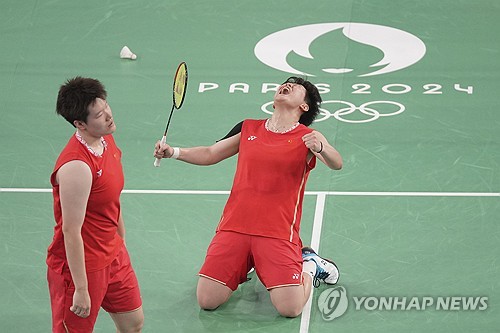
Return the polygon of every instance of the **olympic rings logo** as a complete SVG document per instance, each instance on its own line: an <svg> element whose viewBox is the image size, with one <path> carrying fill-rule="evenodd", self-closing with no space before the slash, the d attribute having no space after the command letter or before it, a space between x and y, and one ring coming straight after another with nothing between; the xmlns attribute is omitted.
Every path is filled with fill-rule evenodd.
<svg viewBox="0 0 500 333"><path fill-rule="evenodd" d="M365 123L375 121L381 117L385 117L397 115L405 111L405 106L400 103L392 101L372 101L364 103L357 107L355 104L346 101L336 100L322 101L322 106L329 104L335 105L336 104L345 105L348 107L335 108L335 111L330 111L324 108L320 108L320 114L314 122L320 122L328 119L333 116L336 119L343 122L352 123ZM273 101L263 104L261 109L264 113L273 114L273 110L268 110L268 106L272 108ZM378 110L370 106L384 104L383 111ZM360 112L362 117L356 116L355 114L356 110ZM389 106L394 105L395 107Z"/></svg>

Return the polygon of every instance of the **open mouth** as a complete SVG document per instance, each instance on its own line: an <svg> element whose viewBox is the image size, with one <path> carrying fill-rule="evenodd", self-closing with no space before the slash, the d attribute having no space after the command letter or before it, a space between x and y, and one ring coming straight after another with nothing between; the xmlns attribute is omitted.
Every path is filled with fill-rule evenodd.
<svg viewBox="0 0 500 333"><path fill-rule="evenodd" d="M291 90L292 89L288 86L284 86L280 89L279 93L285 95L286 95L290 94Z"/></svg>

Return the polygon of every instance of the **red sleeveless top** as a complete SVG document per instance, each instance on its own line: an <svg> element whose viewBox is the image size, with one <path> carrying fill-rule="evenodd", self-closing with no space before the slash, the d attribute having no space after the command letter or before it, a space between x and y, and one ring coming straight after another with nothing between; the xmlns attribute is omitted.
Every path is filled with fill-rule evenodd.
<svg viewBox="0 0 500 333"><path fill-rule="evenodd" d="M308 164L307 157L309 150L302 141L302 136L313 131L307 127L301 124L296 128L289 132L282 134L270 132L265 127L265 120L245 120L242 127L237 167L232 189L221 218L217 230L233 231L247 234L284 239L296 244L301 244L299 235L303 198L309 172L315 167L316 159L315 155Z"/></svg>
<svg viewBox="0 0 500 333"><path fill-rule="evenodd" d="M81 232L84 244L86 271L90 272L102 269L110 264L122 247L123 239L117 234L118 221L120 213L120 195L124 185L124 179L121 161L121 153L112 136L108 135L104 137L105 148L102 155L96 156L74 135L60 154L50 178L53 190L55 226L53 240L48 249L47 264L53 269L57 271L61 270L66 261L66 254L64 244L64 236L62 230L62 215L59 192L59 186L56 182L56 174L60 167L71 160L80 160L88 165L92 173L92 183L85 217Z"/></svg>

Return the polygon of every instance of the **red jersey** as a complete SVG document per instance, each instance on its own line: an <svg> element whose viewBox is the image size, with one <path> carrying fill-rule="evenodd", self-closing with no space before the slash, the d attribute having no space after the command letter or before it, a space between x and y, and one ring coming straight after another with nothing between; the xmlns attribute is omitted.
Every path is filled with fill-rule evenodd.
<svg viewBox="0 0 500 333"><path fill-rule="evenodd" d="M242 127L237 166L236 172L232 188L217 230L233 231L247 234L284 239L296 244L300 243L299 233L303 199L306 183L309 173L315 166L316 160L315 155L308 164L307 159L309 151L302 140L302 136L313 131L301 124L292 131L282 134L270 132L265 127L265 120L245 120Z"/></svg>
<svg viewBox="0 0 500 333"><path fill-rule="evenodd" d="M81 231L84 245L85 261L87 272L97 271L109 265L122 247L123 239L118 235L117 230L120 213L120 195L124 185L124 179L121 161L121 152L116 145L112 135L105 136L103 142L105 148L102 155L98 156L88 149L75 133L59 156L50 179L53 187L54 213L56 223L53 240L48 249L47 264L56 271L60 270L66 259L66 254L64 244L64 236L62 230L62 215L59 192L59 186L56 182L56 174L60 167L71 160L81 160L89 166L92 174L92 183L84 221Z"/></svg>

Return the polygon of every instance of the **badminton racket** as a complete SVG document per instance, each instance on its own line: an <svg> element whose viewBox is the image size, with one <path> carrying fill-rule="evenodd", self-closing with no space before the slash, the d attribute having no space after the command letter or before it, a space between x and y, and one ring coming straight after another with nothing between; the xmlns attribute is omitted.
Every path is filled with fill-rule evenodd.
<svg viewBox="0 0 500 333"><path fill-rule="evenodd" d="M172 117L174 109L180 109L183 103L186 92L188 76L187 66L185 62L181 62L178 67L176 73L174 77L173 88L173 102L166 126L165 131L161 140L161 144L165 144L168 130ZM160 166L161 159L156 158L154 164L155 168Z"/></svg>

